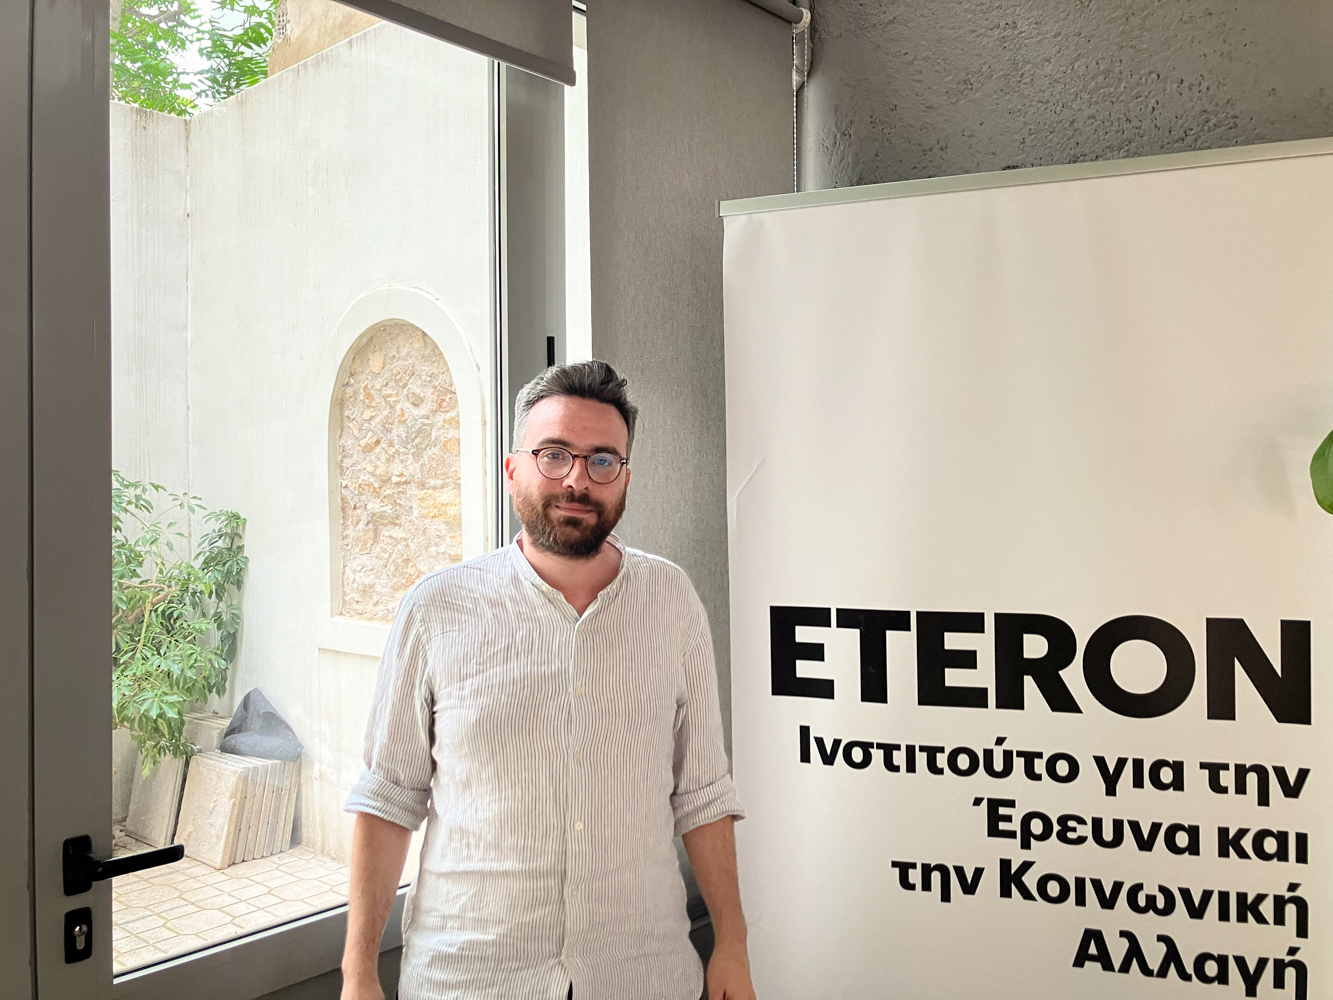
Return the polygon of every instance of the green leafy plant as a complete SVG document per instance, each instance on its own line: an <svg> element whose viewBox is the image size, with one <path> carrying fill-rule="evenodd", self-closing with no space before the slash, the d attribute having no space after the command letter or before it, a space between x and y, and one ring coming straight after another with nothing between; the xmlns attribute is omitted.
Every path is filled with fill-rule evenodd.
<svg viewBox="0 0 1333 1000"><path fill-rule="evenodd" d="M277 0L256 3L251 0L218 0L217 9L229 14L230 27L222 28L220 18L216 18L208 25L206 41L201 49L208 63L196 86L200 94L210 102L220 102L267 78L269 56L273 41Z"/></svg>
<svg viewBox="0 0 1333 1000"><path fill-rule="evenodd" d="M1333 513L1333 432L1329 433L1318 447L1312 458L1310 466L1310 474L1315 497L1320 506L1329 513Z"/></svg>
<svg viewBox="0 0 1333 1000"><path fill-rule="evenodd" d="M266 78L273 39L278 0L217 0L212 6L212 17L201 14L193 0L113 0L111 19L112 96L115 100L187 118L209 104L221 101ZM188 70L188 63L202 61L203 69Z"/></svg>
<svg viewBox="0 0 1333 1000"><path fill-rule="evenodd" d="M113 716L115 724L129 729L140 750L145 774L166 757L188 758L195 750L183 737L183 712L193 703L226 692L241 620L239 599L248 562L243 543L245 519L232 510L208 511L194 495L171 493L158 484L132 481L113 471ZM207 528L192 546L190 526L199 521Z"/></svg>
<svg viewBox="0 0 1333 1000"><path fill-rule="evenodd" d="M112 72L111 93L114 100L180 116L189 116L198 109L189 74L182 67L183 58L196 44L202 26L198 9L188 0L149 0L145 2L121 3L112 7L110 39Z"/></svg>

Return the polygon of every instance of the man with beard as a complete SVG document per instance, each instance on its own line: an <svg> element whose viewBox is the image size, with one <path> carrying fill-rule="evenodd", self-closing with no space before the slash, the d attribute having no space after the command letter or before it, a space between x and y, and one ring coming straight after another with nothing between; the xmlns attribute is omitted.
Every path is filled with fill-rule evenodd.
<svg viewBox="0 0 1333 1000"><path fill-rule="evenodd" d="M712 917L716 943L706 976L712 1000L754 1000L736 874L733 823L741 815L724 752L710 634L704 609L682 570L664 560L625 546L611 533L624 511L637 412L615 370L600 361L552 367L522 389L515 404L514 450L504 461L509 490L523 527L513 545L423 578L405 595L383 657L366 740L366 768L346 807L356 814L342 1000L382 1000L377 973L378 946L414 829L427 820L418 877L405 906L400 1000L697 1000L704 984L701 964L688 939L685 893L671 838L681 836Z"/></svg>

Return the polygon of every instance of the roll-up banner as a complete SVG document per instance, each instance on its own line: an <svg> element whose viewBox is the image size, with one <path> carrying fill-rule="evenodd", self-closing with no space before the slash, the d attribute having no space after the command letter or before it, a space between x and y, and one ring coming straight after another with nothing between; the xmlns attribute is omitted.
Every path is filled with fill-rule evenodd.
<svg viewBox="0 0 1333 1000"><path fill-rule="evenodd" d="M1069 171L1027 171L950 183L927 182L724 205L734 773L749 816L737 829L755 983L763 1000L1222 997L1333 998L1333 738L1333 519L1312 498L1308 463L1333 419L1333 143L1303 143Z"/></svg>

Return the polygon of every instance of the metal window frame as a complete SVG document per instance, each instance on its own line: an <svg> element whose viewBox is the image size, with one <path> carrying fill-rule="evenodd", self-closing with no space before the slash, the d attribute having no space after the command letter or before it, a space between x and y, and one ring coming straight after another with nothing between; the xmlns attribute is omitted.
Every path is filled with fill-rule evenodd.
<svg viewBox="0 0 1333 1000"><path fill-rule="evenodd" d="M31 6L27 3L0 3L0 134L7 138L0 146L0 338L6 363L0 366L0 449L7 473L0 480L0 502L7 515L0 528L0 628L7 638L0 664L0 749L7 766L0 770L0 793L7 804L5 824L0 824L0 855L9 860L0 870L0 896L10 904L0 909L0 997L29 996L36 987L32 895L31 677L29 601L30 480L29 469L30 212Z"/></svg>
<svg viewBox="0 0 1333 1000"><path fill-rule="evenodd" d="M105 707L111 695L105 630L90 623L109 621L110 337L109 45L106 0L25 0L0 12L0 121L7 135L30 135L30 141L0 153L0 334L10 351L0 373L0 440L9 464L0 491L10 517L0 529L0 619L12 641L0 668L8 697L0 700L0 722L16 735L18 766L9 768L2 791L32 807L29 822L5 825L3 847L28 858L30 866L6 869L3 886L31 905L10 908L1 921L0 994L64 1000L134 997L138 1000L247 1000L331 971L340 965L348 908L336 907L121 975L111 973L111 885L103 882L77 898L63 897L59 855L64 838L91 833L97 856L110 855L110 782L84 775L108 773L111 751ZM550 227L563 224L563 212L535 211L547 189L563 190L562 130L553 148L550 115L541 113L543 92L564 108L559 85L495 63L492 109L494 339L500 458L505 452L511 387L529 363L526 341L511 351L510 330L557 322L563 352L563 230L552 240ZM94 956L86 962L64 964L63 916L81 905L94 908ZM399 947L405 889L399 889L380 950ZM500 480L493 491L497 525L509 507ZM540 235L536 250L509 253Z"/></svg>

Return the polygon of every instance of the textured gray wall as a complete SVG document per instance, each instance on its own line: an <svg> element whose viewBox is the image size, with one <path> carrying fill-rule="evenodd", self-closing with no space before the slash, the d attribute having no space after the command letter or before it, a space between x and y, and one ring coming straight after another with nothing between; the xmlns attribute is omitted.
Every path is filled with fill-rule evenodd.
<svg viewBox="0 0 1333 1000"><path fill-rule="evenodd" d="M717 655L724 717L729 720L729 657L724 380L722 322L722 227L716 213L717 200L791 190L791 30L789 24L744 0L590 0L588 5L590 193L593 353L625 374L642 409L642 423L633 458L633 478L621 533L628 543L674 560L688 572L708 611Z"/></svg>
<svg viewBox="0 0 1333 1000"><path fill-rule="evenodd" d="M812 75L803 101L803 188L814 189L1026 166L1060 164L1321 136L1333 133L1333 4L1272 0L1120 0L1113 2L1034 0L964 0L925 4L916 0L810 0L815 32Z"/></svg>

